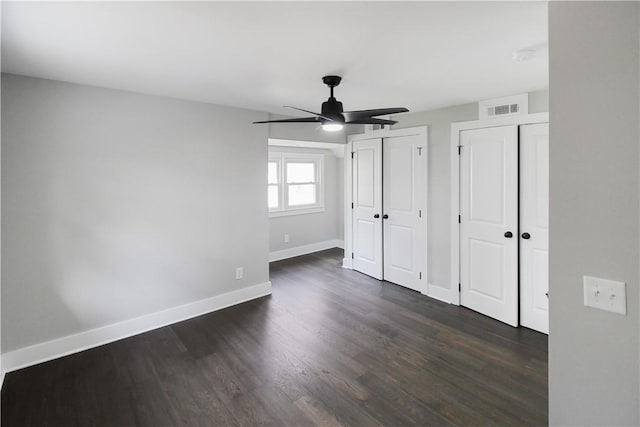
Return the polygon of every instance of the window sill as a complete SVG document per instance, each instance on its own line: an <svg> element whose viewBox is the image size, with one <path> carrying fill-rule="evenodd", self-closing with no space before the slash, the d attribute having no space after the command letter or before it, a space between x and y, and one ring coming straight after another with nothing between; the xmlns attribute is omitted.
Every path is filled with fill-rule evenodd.
<svg viewBox="0 0 640 427"><path fill-rule="evenodd" d="M269 212L269 218L288 216L310 214L324 212L326 208L323 206L318 206L309 208L292 209L288 210L276 211Z"/></svg>

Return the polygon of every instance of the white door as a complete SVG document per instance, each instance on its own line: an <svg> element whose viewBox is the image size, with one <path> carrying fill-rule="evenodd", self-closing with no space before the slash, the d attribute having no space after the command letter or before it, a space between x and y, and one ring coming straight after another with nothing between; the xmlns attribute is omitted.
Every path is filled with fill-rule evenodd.
<svg viewBox="0 0 640 427"><path fill-rule="evenodd" d="M382 223L382 139L378 138L364 141L354 141L353 148L353 269L376 278L382 281L383 275Z"/></svg>
<svg viewBox="0 0 640 427"><path fill-rule="evenodd" d="M518 126L499 127L462 131L460 135L460 254L461 304L474 310L514 326L518 325L518 140Z"/></svg>
<svg viewBox="0 0 640 427"><path fill-rule="evenodd" d="M384 250L384 280L422 292L426 293L426 211L426 169L427 163L426 134L409 136L385 137L383 143L383 210Z"/></svg>
<svg viewBox="0 0 640 427"><path fill-rule="evenodd" d="M520 126L520 325L548 334L548 216L549 184L549 136L548 123Z"/></svg>

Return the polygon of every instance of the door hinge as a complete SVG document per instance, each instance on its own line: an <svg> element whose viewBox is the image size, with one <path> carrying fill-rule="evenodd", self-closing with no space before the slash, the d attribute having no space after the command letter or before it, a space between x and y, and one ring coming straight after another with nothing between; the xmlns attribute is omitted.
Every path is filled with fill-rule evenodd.
<svg viewBox="0 0 640 427"><path fill-rule="evenodd" d="M458 290L460 294L461 291L461 285L459 282L459 285Z"/></svg>
<svg viewBox="0 0 640 427"><path fill-rule="evenodd" d="M421 154L423 147L417 147L418 151L418 155L421 156Z"/></svg>
<svg viewBox="0 0 640 427"><path fill-rule="evenodd" d="M354 209L354 204L352 201L351 206L351 208Z"/></svg>
<svg viewBox="0 0 640 427"><path fill-rule="evenodd" d="M461 215L458 215L458 223L461 224Z"/></svg>
<svg viewBox="0 0 640 427"><path fill-rule="evenodd" d="M353 160L354 156L354 152L351 152L351 157Z"/></svg>
<svg viewBox="0 0 640 427"><path fill-rule="evenodd" d="M352 251L351 256L351 258L354 259L354 254Z"/></svg>
<svg viewBox="0 0 640 427"><path fill-rule="evenodd" d="M458 155L461 155L462 145L459 145L457 146L458 150Z"/></svg>
<svg viewBox="0 0 640 427"><path fill-rule="evenodd" d="M422 274L423 273L419 272L419 280L423 279L422 278Z"/></svg>
<svg viewBox="0 0 640 427"><path fill-rule="evenodd" d="M421 210L419 210L419 218L423 217L421 215Z"/></svg>

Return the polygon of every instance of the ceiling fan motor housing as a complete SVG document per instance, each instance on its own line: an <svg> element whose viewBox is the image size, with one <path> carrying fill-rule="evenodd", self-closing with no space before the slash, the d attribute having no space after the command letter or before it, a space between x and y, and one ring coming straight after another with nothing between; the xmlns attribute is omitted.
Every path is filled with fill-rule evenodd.
<svg viewBox="0 0 640 427"><path fill-rule="evenodd" d="M344 110L341 102L336 100L333 94L333 89L340 84L342 78L339 76L331 75L327 75L322 78L324 84L330 87L330 96L328 100L322 104L322 116L326 117L330 119L335 122L341 123L345 123L345 118L342 114Z"/></svg>
<svg viewBox="0 0 640 427"><path fill-rule="evenodd" d="M334 97L330 97L327 101L322 103L322 115L335 121L344 123L345 119L342 114L343 110L343 106L341 102L336 100Z"/></svg>

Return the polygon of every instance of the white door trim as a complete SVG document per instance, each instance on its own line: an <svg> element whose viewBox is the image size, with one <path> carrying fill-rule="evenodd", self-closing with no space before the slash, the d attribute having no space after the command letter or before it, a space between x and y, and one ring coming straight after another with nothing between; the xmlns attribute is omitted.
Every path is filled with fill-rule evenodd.
<svg viewBox="0 0 640 427"><path fill-rule="evenodd" d="M451 231L451 274L450 295L449 300L451 304L460 305L460 295L459 291L460 275L460 239L458 217L460 210L460 174L458 150L460 143L460 132L466 130L513 125L520 125L544 123L549 121L549 113L536 113L526 115L505 117L487 120L481 120L451 123L450 168L451 208L451 219L450 223Z"/></svg>
<svg viewBox="0 0 640 427"><path fill-rule="evenodd" d="M353 150L353 142L365 140L402 136L423 135L427 144L427 154L428 152L428 143L427 138L428 126L416 127L392 130L378 130L363 134L348 135L348 142L345 147L344 184L344 205L345 209L344 236L344 249L343 268L353 269L353 264L351 256L353 252L353 233L352 226L353 218L351 204L353 200L352 185L352 166L351 157ZM425 276L428 270L427 257L427 252L425 249ZM428 193L425 205L425 212L428 212Z"/></svg>

